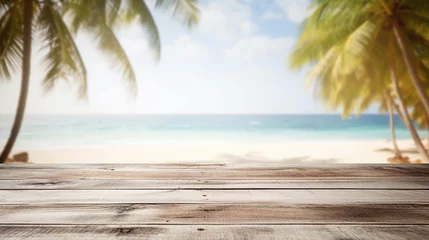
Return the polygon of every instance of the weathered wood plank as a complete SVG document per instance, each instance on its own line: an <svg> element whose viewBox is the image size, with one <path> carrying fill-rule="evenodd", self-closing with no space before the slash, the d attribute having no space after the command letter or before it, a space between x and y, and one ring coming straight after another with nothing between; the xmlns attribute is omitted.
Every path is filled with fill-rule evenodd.
<svg viewBox="0 0 429 240"><path fill-rule="evenodd" d="M92 190L115 189L122 190L133 189L137 190L178 189L186 190L199 189L233 189L237 190L254 189L387 189L395 189L399 190L404 189L429 190L429 178L396 178L391 177L387 178L349 178L343 179L339 178L319 180L222 180L199 180L195 179L185 180L169 180L117 179L39 179L13 180L0 180L0 190L42 190L46 189L69 190Z"/></svg>
<svg viewBox="0 0 429 240"><path fill-rule="evenodd" d="M74 169L70 168L60 169L47 169L7 168L0 169L0 179L6 180L9 179L57 179L61 178L70 179L301 179L308 179L341 178L350 177L348 178L365 177L429 177L429 167L406 168L396 167L391 167L387 164L385 167L337 168L324 168L318 167L314 168L292 167L280 169L274 168L261 168L213 169L129 169L114 170L114 168L96 169Z"/></svg>
<svg viewBox="0 0 429 240"><path fill-rule="evenodd" d="M249 165L245 164L241 165L237 165L209 163L194 164L190 163L186 163L182 164L178 163L174 164L147 164L141 163L143 164L14 164L0 165L0 169L106 169L127 170L136 170L143 169L141 170L154 169L200 169L235 168L238 166L243 166L256 167L261 166L261 164ZM283 167L276 164L272 167Z"/></svg>
<svg viewBox="0 0 429 240"><path fill-rule="evenodd" d="M421 190L310 190L248 190L244 191L226 190L0 190L0 205L5 204L94 204L129 203L268 203L312 204L369 203L380 203L425 204L429 203L429 191Z"/></svg>
<svg viewBox="0 0 429 240"><path fill-rule="evenodd" d="M123 204L87 205L0 205L0 224L54 224L73 225L86 224L90 225L105 224L189 224L218 224L222 225L271 224L353 224L357 225L392 224L429 224L429 205L415 204L341 204L334 205L318 204L313 205L293 204L275 204L271 205L263 204L161 204Z"/></svg>
<svg viewBox="0 0 429 240"><path fill-rule="evenodd" d="M40 225L30 226L10 225L10 226L0 226L0 237L4 239L96 239L184 239L236 239L257 240L266 239L270 240L287 239L293 240L302 239L354 239L377 240L393 239L398 240L426 240L429 235L429 225L387 226L382 225L376 226L336 225L282 225L264 226L242 225L230 226L208 225L182 226L167 226L163 225L139 226L116 225L102 226L68 226Z"/></svg>
<svg viewBox="0 0 429 240"><path fill-rule="evenodd" d="M275 169L279 170L289 168L323 169L363 169L367 168L380 169L388 168L407 169L411 168L414 169L424 169L429 168L429 164L352 164L315 164L311 163L303 164L290 164L269 162L267 163L253 163L247 164L243 163L235 164L211 163L200 163L196 164L188 163L179 164L181 163L149 164L70 164L12 164L0 165L0 169L80 169L102 169L129 170L134 171L152 169L233 169L238 170L255 169Z"/></svg>

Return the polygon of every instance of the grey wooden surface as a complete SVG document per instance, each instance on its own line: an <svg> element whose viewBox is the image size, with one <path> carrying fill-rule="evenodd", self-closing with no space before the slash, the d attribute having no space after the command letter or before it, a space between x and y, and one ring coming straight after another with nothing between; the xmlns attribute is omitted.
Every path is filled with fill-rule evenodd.
<svg viewBox="0 0 429 240"><path fill-rule="evenodd" d="M215 164L185 164L69 165L0 165L0 239L338 239L429 239L429 165L298 165L292 166L256 164L235 165Z"/></svg>

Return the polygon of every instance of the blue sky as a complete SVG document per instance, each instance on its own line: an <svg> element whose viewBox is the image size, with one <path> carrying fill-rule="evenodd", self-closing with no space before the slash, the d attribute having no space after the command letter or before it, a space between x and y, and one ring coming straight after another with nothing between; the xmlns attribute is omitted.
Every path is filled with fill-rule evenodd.
<svg viewBox="0 0 429 240"><path fill-rule="evenodd" d="M138 114L193 113L197 114L212 113L324 113L324 108L313 99L312 92L304 87L305 74L288 69L286 62L291 48L298 35L300 21L306 16L308 0L204 0L200 3L201 13L201 20L199 25L191 30L185 28L167 13L155 10L155 16L161 34L162 44L162 54L160 62L156 63L146 42L144 32L135 26L119 30L118 35L134 66L138 78L139 94L136 99L130 98L123 84L121 75L112 66L92 45L91 39L84 35L79 35L77 41L88 69L89 79L89 101L76 100L73 84L63 82L57 85L54 91L43 95L41 84L43 68L38 61L40 55L35 50L27 112L31 114ZM19 90L19 76L17 76L8 83L2 82L0 90L0 113L14 113Z"/></svg>

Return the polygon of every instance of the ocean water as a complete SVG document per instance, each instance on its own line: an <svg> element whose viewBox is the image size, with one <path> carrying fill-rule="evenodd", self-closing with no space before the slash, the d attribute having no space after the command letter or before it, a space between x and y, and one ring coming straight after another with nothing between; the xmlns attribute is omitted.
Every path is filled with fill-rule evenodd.
<svg viewBox="0 0 429 240"><path fill-rule="evenodd" d="M31 115L26 117L16 144L16 148L25 149L40 149L113 146L137 146L143 143L156 143L186 141L206 141L210 140L233 141L267 141L290 140L294 141L311 140L341 140L390 139L389 120L388 115L365 115L343 119L338 115L93 115L89 116L81 115ZM9 133L13 119L13 115L0 115L0 144L4 144ZM396 118L398 139L410 138L408 131L400 122L399 118ZM426 133L421 132L422 137Z"/></svg>

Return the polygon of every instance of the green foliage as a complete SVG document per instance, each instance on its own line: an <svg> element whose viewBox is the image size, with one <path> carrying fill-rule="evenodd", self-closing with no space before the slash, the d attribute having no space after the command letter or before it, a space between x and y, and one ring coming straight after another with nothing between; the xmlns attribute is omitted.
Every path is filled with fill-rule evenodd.
<svg viewBox="0 0 429 240"><path fill-rule="evenodd" d="M133 95L137 94L136 77L130 61L115 33L116 29L125 25L138 24L147 33L150 46L154 50L156 59L160 59L161 47L160 38L158 30L149 8L144 0L34 0L33 38L37 38L41 43L41 51L43 55L43 65L47 69L43 80L43 84L46 90L52 89L59 80L75 81L79 86L78 97L87 97L87 71L83 60L74 40L74 35L82 31L92 36L95 41L97 48L109 58L115 66L119 68L126 81L126 84ZM14 74L21 71L23 42L22 38L23 32L23 0L0 0L0 79L9 79ZM196 0L155 0L154 7L167 11L190 27L197 23L199 12Z"/></svg>
<svg viewBox="0 0 429 240"><path fill-rule="evenodd" d="M429 2L424 0L355 0L351 1L337 0L314 0L311 7L313 12L302 24L301 34L289 59L290 67L296 69L306 66L313 66L308 75L308 82L314 86L315 96L321 100L331 109L341 109L345 118L354 112L358 115L374 104L379 104L381 112L388 110L383 95L387 93L391 94L391 87L390 68L394 67L397 72L400 88L407 106L415 109L414 120L424 119L421 115L424 111L415 90L393 32L393 21L397 21L407 37L406 42L408 48L413 50L413 63L426 88L429 89Z"/></svg>
<svg viewBox="0 0 429 240"><path fill-rule="evenodd" d="M23 38L22 40L23 26L22 10L17 2L11 1L2 1L0 4L0 73L0 80L6 80L10 79L11 75L21 70L21 63L23 48Z"/></svg>
<svg viewBox="0 0 429 240"><path fill-rule="evenodd" d="M59 12L55 9L55 5L50 1L46 1L45 3L40 5L38 17L36 20L37 25L40 35L40 39L42 43L42 49L49 49L43 58L43 62L46 68L46 74L44 78L44 85L46 90L52 89L58 79L68 79L77 81L80 87L79 92L79 97L85 97L87 93L87 74L85 66L79 51L75 43L73 38L64 22L62 17Z"/></svg>

